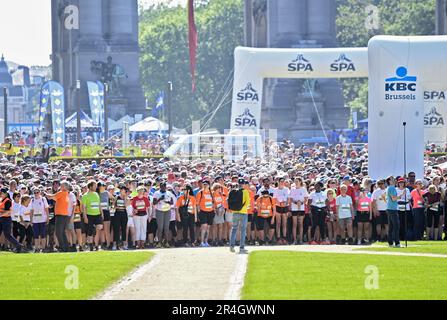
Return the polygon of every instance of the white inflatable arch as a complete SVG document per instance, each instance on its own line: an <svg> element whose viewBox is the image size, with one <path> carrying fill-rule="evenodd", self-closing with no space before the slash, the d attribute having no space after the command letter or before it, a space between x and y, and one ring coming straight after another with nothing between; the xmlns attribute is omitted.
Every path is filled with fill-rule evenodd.
<svg viewBox="0 0 447 320"><path fill-rule="evenodd" d="M403 123L406 122L407 156L407 172L413 171L421 178L424 172L423 164L424 140L424 93L434 93L435 97L444 96L447 86L447 36L400 37L388 36L376 36L370 40L368 48L339 48L291 49L253 48L239 47L235 49L235 71L233 89L231 124L231 130L258 132L260 128L264 78L352 78L369 77L369 173L372 178L377 179L392 175L402 175L404 170L404 146Z"/></svg>

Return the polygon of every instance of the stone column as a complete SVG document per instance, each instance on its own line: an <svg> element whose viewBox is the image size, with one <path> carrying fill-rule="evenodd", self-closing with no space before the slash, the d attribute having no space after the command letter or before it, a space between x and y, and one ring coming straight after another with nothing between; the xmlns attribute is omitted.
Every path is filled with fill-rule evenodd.
<svg viewBox="0 0 447 320"><path fill-rule="evenodd" d="M103 35L102 20L103 16L102 11L102 0L79 0L80 42L84 44L90 44L94 46L103 41Z"/></svg>
<svg viewBox="0 0 447 320"><path fill-rule="evenodd" d="M134 43L138 41L138 15L137 0L108 0L109 4L109 14L110 18L109 23L109 33L112 45L115 44L125 44Z"/></svg>
<svg viewBox="0 0 447 320"><path fill-rule="evenodd" d="M335 16L336 14L335 1L331 0L308 0L307 3L308 14L307 12L308 20L308 40L316 40L324 46L329 47L335 46L336 42L336 31Z"/></svg>
<svg viewBox="0 0 447 320"><path fill-rule="evenodd" d="M437 0L436 9L436 34L439 35L443 35L447 34L447 1L445 0Z"/></svg>
<svg viewBox="0 0 447 320"><path fill-rule="evenodd" d="M306 19L307 14L306 9L306 1L304 0L297 1L281 0L269 1L269 9L270 47L290 47L298 45L299 40L301 40L305 38L307 26Z"/></svg>

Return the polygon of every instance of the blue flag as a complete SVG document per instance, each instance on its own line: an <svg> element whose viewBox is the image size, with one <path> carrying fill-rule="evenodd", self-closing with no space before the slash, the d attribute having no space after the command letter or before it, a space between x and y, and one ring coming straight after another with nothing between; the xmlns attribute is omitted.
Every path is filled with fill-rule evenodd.
<svg viewBox="0 0 447 320"><path fill-rule="evenodd" d="M152 117L157 118L158 118L159 112L165 107L164 104L164 91L161 91L156 101L156 105L154 109L152 111Z"/></svg>

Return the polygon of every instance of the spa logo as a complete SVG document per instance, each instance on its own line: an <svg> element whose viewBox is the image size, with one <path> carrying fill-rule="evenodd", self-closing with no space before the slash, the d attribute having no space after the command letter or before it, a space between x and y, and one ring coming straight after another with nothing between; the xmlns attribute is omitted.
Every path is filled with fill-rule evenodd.
<svg viewBox="0 0 447 320"><path fill-rule="evenodd" d="M257 91L253 88L251 83L248 83L246 87L237 94L237 101L242 102L259 102L259 95Z"/></svg>
<svg viewBox="0 0 447 320"><path fill-rule="evenodd" d="M337 60L334 61L330 66L330 70L333 72L345 72L356 71L355 65L354 64L351 60L347 58L345 54L342 53Z"/></svg>
<svg viewBox="0 0 447 320"><path fill-rule="evenodd" d="M235 118L235 126L238 127L243 127L247 128L257 127L257 122L255 117L250 111L247 107L242 114Z"/></svg>
<svg viewBox="0 0 447 320"><path fill-rule="evenodd" d="M293 60L292 61L292 62L288 64L288 71L293 72L312 72L314 71L311 63L308 59L305 58L303 54L298 54L297 58Z"/></svg>

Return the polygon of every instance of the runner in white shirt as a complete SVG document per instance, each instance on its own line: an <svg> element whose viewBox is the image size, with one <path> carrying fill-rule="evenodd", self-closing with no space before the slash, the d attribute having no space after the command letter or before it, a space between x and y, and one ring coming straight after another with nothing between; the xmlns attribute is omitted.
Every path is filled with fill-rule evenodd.
<svg viewBox="0 0 447 320"><path fill-rule="evenodd" d="M47 200L41 196L40 190L37 188L33 189L34 198L31 203L31 218L33 225L33 229L35 249L35 253L42 253L46 246L47 230L47 226L49 222L49 206Z"/></svg>
<svg viewBox="0 0 447 320"><path fill-rule="evenodd" d="M19 235L20 225L20 219L19 221L21 202L20 204L21 198L21 197L20 193L14 193L14 195L10 198L13 199L12 203L11 212L11 216L13 227L13 234L14 238L18 239Z"/></svg>
<svg viewBox="0 0 447 320"><path fill-rule="evenodd" d="M311 192L309 196L309 205L311 209L312 217L312 232L314 239L310 244L320 244L320 239L322 244L324 244L325 234L325 218L327 214L328 210L329 202L325 192L322 192L323 182L317 182L315 186L315 191ZM319 229L319 237L316 236L316 230L317 226Z"/></svg>
<svg viewBox="0 0 447 320"><path fill-rule="evenodd" d="M290 191L289 200L289 204L291 208L292 220L292 233L294 244L297 244L297 226L299 226L299 239L298 243L301 244L303 243L303 224L305 213L305 205L309 197L307 189L303 185L303 180L299 177L295 179L295 183L292 187Z"/></svg>
<svg viewBox="0 0 447 320"><path fill-rule="evenodd" d="M278 188L274 190L273 197L275 199L276 207L276 226L277 240L278 244L283 245L288 244L286 239L287 231L287 221L290 214L289 209L289 197L290 191L285 185L285 178L280 178L278 182ZM281 230L282 232L282 238L281 235Z"/></svg>
<svg viewBox="0 0 447 320"><path fill-rule="evenodd" d="M19 240L22 245L25 245L25 241L28 249L32 249L32 236L31 213L31 208L30 204L32 198L26 195L21 197L21 204L19 213L20 227L20 240Z"/></svg>
<svg viewBox="0 0 447 320"><path fill-rule="evenodd" d="M336 203L337 213L340 229L340 233L341 237L345 240L344 234L346 228L348 235L348 244L352 244L353 240L353 231L352 222L354 218L354 209L351 197L347 193L348 188L344 183L340 188L340 195L336 199Z"/></svg>
<svg viewBox="0 0 447 320"><path fill-rule="evenodd" d="M388 233L388 225L387 204L386 200L387 196L385 181L380 179L377 183L378 187L372 194L372 207L375 221L376 225L377 240L386 241Z"/></svg>

